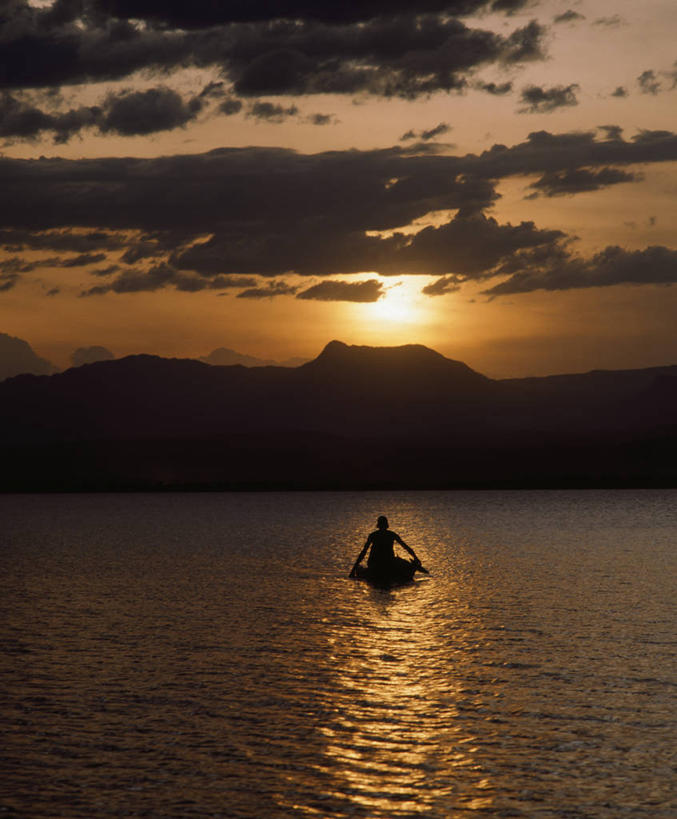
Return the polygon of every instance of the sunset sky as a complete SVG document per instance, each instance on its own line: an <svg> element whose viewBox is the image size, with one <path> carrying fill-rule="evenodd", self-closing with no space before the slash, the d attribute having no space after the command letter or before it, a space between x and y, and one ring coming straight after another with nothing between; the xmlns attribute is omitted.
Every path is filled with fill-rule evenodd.
<svg viewBox="0 0 677 819"><path fill-rule="evenodd" d="M64 368L75 348L100 344L119 356L140 352L195 358L222 346L263 358L314 357L330 339L365 345L425 344L492 377L677 364L677 3L671 0L457 0L330 2L120 0L0 1L0 331L27 340L38 354Z"/></svg>

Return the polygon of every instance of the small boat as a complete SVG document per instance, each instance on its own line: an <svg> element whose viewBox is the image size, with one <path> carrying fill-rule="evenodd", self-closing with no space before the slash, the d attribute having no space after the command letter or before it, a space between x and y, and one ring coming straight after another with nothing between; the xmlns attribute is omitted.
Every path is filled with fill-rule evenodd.
<svg viewBox="0 0 677 819"><path fill-rule="evenodd" d="M427 572L417 561L404 559L397 557L384 567L357 566L354 577L365 580L376 587L387 588L403 585L413 582L414 575L417 570Z"/></svg>

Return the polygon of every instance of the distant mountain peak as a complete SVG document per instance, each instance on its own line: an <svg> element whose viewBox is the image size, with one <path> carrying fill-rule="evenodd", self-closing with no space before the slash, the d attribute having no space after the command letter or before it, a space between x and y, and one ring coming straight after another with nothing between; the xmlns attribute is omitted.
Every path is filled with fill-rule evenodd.
<svg viewBox="0 0 677 819"><path fill-rule="evenodd" d="M380 346L350 345L338 340L331 340L324 348L316 360L326 358L355 359L366 356L383 355L398 356L413 355L432 358L444 359L445 357L433 350L420 344L411 344L395 346Z"/></svg>
<svg viewBox="0 0 677 819"><path fill-rule="evenodd" d="M58 371L52 363L36 354L28 342L22 339L0 332L0 381L21 374L47 375Z"/></svg>
<svg viewBox="0 0 677 819"><path fill-rule="evenodd" d="M305 365L305 368L341 370L349 370L372 369L377 376L379 370L386 371L390 370L421 374L434 370L450 374L463 375L478 381L489 381L486 377L476 372L462 362L450 359L432 349L420 344L411 344L396 346L382 346L376 347L347 344L336 339L327 344L317 358Z"/></svg>

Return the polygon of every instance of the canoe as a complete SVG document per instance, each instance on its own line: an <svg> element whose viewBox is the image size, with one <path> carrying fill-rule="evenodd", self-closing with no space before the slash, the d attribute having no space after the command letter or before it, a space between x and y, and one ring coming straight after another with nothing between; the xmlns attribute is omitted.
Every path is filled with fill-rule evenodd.
<svg viewBox="0 0 677 819"><path fill-rule="evenodd" d="M401 558L396 558L393 562L384 567L380 567L358 566L354 575L359 579L363 579L375 586L386 588L407 584L413 582L414 575L419 565L412 560L405 560Z"/></svg>

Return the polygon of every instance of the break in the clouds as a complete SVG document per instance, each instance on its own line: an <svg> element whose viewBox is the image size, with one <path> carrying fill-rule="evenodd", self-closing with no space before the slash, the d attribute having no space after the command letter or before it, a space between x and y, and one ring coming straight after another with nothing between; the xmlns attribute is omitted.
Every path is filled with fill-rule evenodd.
<svg viewBox="0 0 677 819"><path fill-rule="evenodd" d="M296 294L296 298L308 300L331 301L342 301L368 303L377 301L384 293L383 284L375 279L365 281L355 282L349 282L338 280L329 280L318 283L303 291Z"/></svg>
<svg viewBox="0 0 677 819"><path fill-rule="evenodd" d="M64 247L69 241L92 259L117 250L110 264L91 271L99 281L84 292L89 295L151 291L172 287L185 292L204 290L240 291L241 298L263 298L297 292L283 277L291 273L329 278L373 271L383 276L415 274L483 279L506 274L511 262L539 249L549 258L571 238L563 231L541 229L533 222L502 224L485 213L497 199L497 182L508 177L538 177L531 189L548 196L589 192L622 183L632 184L642 178L631 166L677 160L677 135L666 131L645 131L625 140L619 125L602 126L603 139L590 132L553 134L540 130L514 146L497 145L479 155L454 156L396 148L303 154L287 149L263 148L221 149L204 154L148 159L22 160L0 159L0 168L5 184L0 190L0 222L6 226L0 236L5 246ZM13 268L4 267L0 287L10 290L19 279L22 261L19 255ZM412 231L403 229L432 213L448 213L444 222ZM258 276L275 280L262 285Z"/></svg>
<svg viewBox="0 0 677 819"><path fill-rule="evenodd" d="M518 113L549 113L563 107L569 107L579 105L576 96L576 92L580 87L576 84L571 84L567 86L556 86L548 88L532 85L525 87L521 93L521 100L523 106Z"/></svg>
<svg viewBox="0 0 677 819"><path fill-rule="evenodd" d="M220 73L238 96L296 95L318 93L363 93L410 98L435 92L463 89L471 72L491 63L516 64L543 58L544 29L534 21L505 35L467 25L457 17L491 9L508 13L525 6L524 0L453 0L411 4L381 2L320 4L115 2L111 0L59 0L49 8L34 7L25 0L8 0L0 14L0 41L3 47L0 87L8 90L50 88L73 84L123 80L142 70L170 73L185 67L212 68ZM181 99L167 97L157 101L158 115L184 122L194 113ZM127 98L124 111L115 105L110 112L116 128L128 128L128 111L136 102Z"/></svg>

